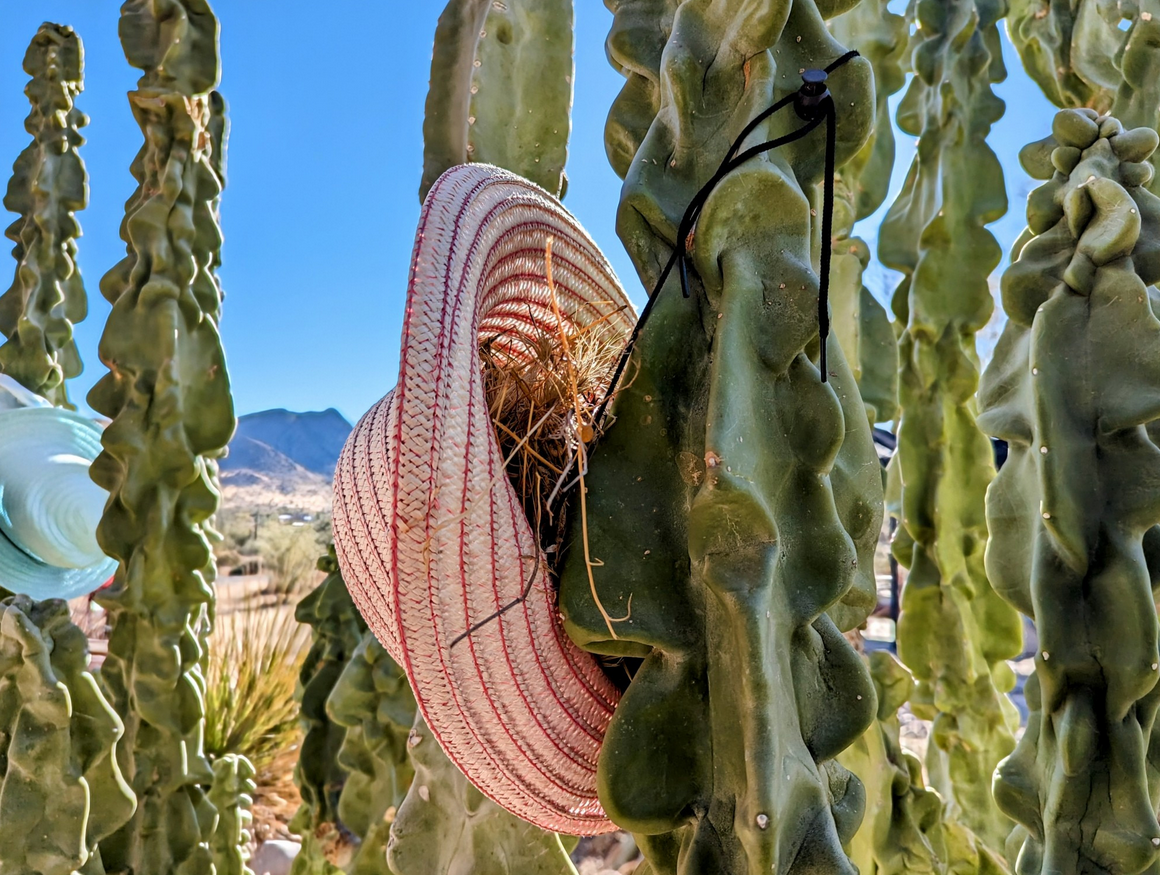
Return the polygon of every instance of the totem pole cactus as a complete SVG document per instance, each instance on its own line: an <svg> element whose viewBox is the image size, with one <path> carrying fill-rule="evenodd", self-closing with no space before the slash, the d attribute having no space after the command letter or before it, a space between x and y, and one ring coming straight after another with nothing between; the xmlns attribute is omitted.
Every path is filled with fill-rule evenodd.
<svg viewBox="0 0 1160 875"><path fill-rule="evenodd" d="M451 0L441 15L435 37L431 83L427 99L424 127L425 156L420 199L443 172L455 165L471 162L490 163L515 172L555 195L562 195L566 184L564 173L571 119L573 60L573 0Z"/></svg>
<svg viewBox="0 0 1160 875"><path fill-rule="evenodd" d="M391 826L387 860L392 875L576 875L560 837L516 818L474 788L445 755L419 714L406 742L414 769L414 781Z"/></svg>
<svg viewBox="0 0 1160 875"><path fill-rule="evenodd" d="M923 784L921 762L901 747L898 711L911 695L914 684L909 672L891 655L882 650L870 654L869 662L878 702L877 722L839 758L842 764L864 780L867 790L866 815L861 828L849 845L850 856L862 875L903 875L946 871L945 842L941 834L943 801Z"/></svg>
<svg viewBox="0 0 1160 875"><path fill-rule="evenodd" d="M1001 854L1013 824L997 810L990 792L990 777L998 761L1012 749L1017 714L1004 693L1015 680L1005 661L1021 649L1020 618L992 591L982 563L987 534L983 495L994 474L991 444L976 425L974 396L979 378L974 336L988 321L994 308L987 277L1000 261L1001 247L984 226L1006 213L1007 199L1000 164L985 139L1004 108L991 86L1005 77L996 25L1004 7L990 0L919 4L911 54L914 75L898 111L899 128L919 137L919 147L902 192L885 217L879 237L880 261L905 275L893 298L894 315L905 328L900 339L900 419L895 474L901 484L901 520L894 544L894 555L909 569L898 626L898 653L919 683L910 705L917 715L934 721L927 765L931 783L948 802L947 819L964 824L995 853Z"/></svg>
<svg viewBox="0 0 1160 875"><path fill-rule="evenodd" d="M145 72L129 101L147 139L130 168L140 185L128 202L122 232L129 254L101 280L101 291L113 306L98 351L110 370L89 393L89 404L112 420L103 435L104 450L92 467L93 478L112 494L97 534L103 549L121 563L114 584L100 599L112 622L108 657L100 673L104 687L127 728L119 760L139 800L135 817L104 846L107 867L125 872L210 873L213 865L209 839L218 817L204 790L214 778L203 752L204 684L201 667L214 572L208 522L220 500L212 460L221 455L236 425L217 322L222 294L213 273L221 238L216 221L222 134L221 103L210 95L218 80L217 21L203 0L173 0L162 9L147 0L130 0L121 7L120 34L128 62Z"/></svg>
<svg viewBox="0 0 1160 875"><path fill-rule="evenodd" d="M583 557L574 548L562 562L560 604L573 639L594 652L641 661L606 734L597 774L601 800L612 821L634 833L648 861L643 871L663 874L853 872L842 846L852 837L862 816L863 787L832 758L857 739L875 715L874 690L864 665L839 631L859 625L875 602L872 558L881 522L882 486L865 411L837 339L829 337L828 383L819 371L818 276L810 252L825 151L822 130L749 162L725 177L705 202L691 244L691 300L683 299L674 275L654 308L612 409L614 418L592 453L587 481L588 531L599 599L628 616L609 629L593 600ZM847 4L814 2L714 4L618 0L608 44L609 58L628 79L608 118L607 147L614 169L625 178L617 228L647 289L654 286L674 247L681 215L746 125L778 98L799 90L802 70L829 65L847 52L826 30L822 17L847 11ZM828 82L836 107L836 156L840 165L863 148L875 114L870 64L857 57L835 70ZM803 123L787 110L758 126L747 146L798 129Z"/></svg>
<svg viewBox="0 0 1160 875"><path fill-rule="evenodd" d="M875 128L866 145L837 173L830 292L834 331L842 345L856 379L871 423L893 421L897 415L898 357L896 338L887 312L863 283L863 273L870 263L870 250L862 239L852 236L854 223L874 213L885 200L894 163L895 145L887 98L903 86L905 78L900 61L907 45L907 25L905 17L892 13L884 0L860 0L857 6L828 22L830 31L838 41L858 51L872 63L875 86Z"/></svg>
<svg viewBox="0 0 1160 875"><path fill-rule="evenodd" d="M336 724L347 728L336 762L348 772L338 804L338 814L342 823L360 838L361 843L348 868L349 875L391 875L386 868L386 848L394 812L402 802L414 774L408 756L407 739L415 717L416 705L403 671L391 658L372 633L367 632L351 657L328 699L327 710Z"/></svg>
<svg viewBox="0 0 1160 875"><path fill-rule="evenodd" d="M256 786L254 782L255 770L246 757L230 754L217 758L213 764L213 783L209 792L209 799L217 811L218 820L211 839L215 875L255 875L248 867L250 834L247 828L252 821L251 807Z"/></svg>
<svg viewBox="0 0 1160 875"><path fill-rule="evenodd" d="M1158 135L1146 127L1125 132L1117 120L1086 109L1060 111L1053 124L1054 150L1023 152L1025 167L1033 177L1047 181L1030 195L1027 212L1029 226L1002 281L1003 304L1009 320L982 383L980 426L1009 442L1009 458L987 494L987 516L992 534L986 553L987 570L998 592L1036 623L1039 640L1035 676L1027 682L1028 726L1014 753L1001 764L995 782L995 799L1027 832L1017 867L1020 874L1101 872L1136 873L1155 866L1160 839L1154 800L1160 787L1149 749L1160 694L1155 595L1160 513L1155 424L1160 417L1160 323L1154 314L1160 301L1148 286L1160 279L1160 200L1148 191Z"/></svg>
<svg viewBox="0 0 1160 875"><path fill-rule="evenodd" d="M299 761L295 770L295 780L304 801L295 817L291 827L304 836L326 823L335 823L338 818L338 803L347 775L346 769L338 762L338 754L347 732L346 727L333 721L327 709L328 699L367 631L366 624L353 602L340 573L332 544L327 554L319 559L318 568L328 574L319 586L300 601L296 609L296 620L312 627L313 641L300 670L299 680L300 722L304 733Z"/></svg>
<svg viewBox="0 0 1160 875"><path fill-rule="evenodd" d="M81 232L74 213L85 208L88 195L86 170L77 150L85 142L79 130L89 121L73 104L82 89L83 49L80 38L68 27L46 23L40 26L25 55L23 68L32 78L25 90L32 107L24 126L34 141L19 155L3 202L5 208L20 215L4 234L16 244L13 252L18 264L12 286L0 298L0 330L8 340L0 346L0 370L58 406L70 407L64 381L81 373L82 366L73 338L73 326L87 315L87 303L81 275L75 263L76 239Z"/></svg>
<svg viewBox="0 0 1160 875"><path fill-rule="evenodd" d="M123 731L122 722L102 696L88 667L89 656L85 635L70 622L67 604L59 599L39 603L20 595L0 601L0 824L0 873L51 875L104 875L99 843L130 819L135 800L119 769L115 750Z"/></svg>

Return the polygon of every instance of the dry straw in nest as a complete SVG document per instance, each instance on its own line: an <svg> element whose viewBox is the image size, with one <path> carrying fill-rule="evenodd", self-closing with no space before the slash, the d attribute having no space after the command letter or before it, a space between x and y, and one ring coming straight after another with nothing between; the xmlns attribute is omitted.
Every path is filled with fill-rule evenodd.
<svg viewBox="0 0 1160 875"><path fill-rule="evenodd" d="M602 401L625 341L603 319L574 332L542 331L529 335L524 327L481 338L480 355L489 410L504 457L508 460L507 473L528 518L539 535L541 548L552 563L562 548L565 526L566 497L579 481L585 463L582 442L590 443L594 437L593 415Z"/></svg>
<svg viewBox="0 0 1160 875"><path fill-rule="evenodd" d="M626 340L609 325L610 315L569 332L561 316L552 271L552 237L545 245L546 279L557 329L530 335L511 331L481 339L480 349L488 407L507 465L507 472L527 516L538 535L540 547L553 568L562 551L566 519L566 496L578 483L584 558L592 597L614 640L617 636L613 625L631 617L631 596L624 617L611 617L602 605L592 571L600 563L591 556L588 534L584 478L587 470L587 447L596 437L595 413L604 400Z"/></svg>

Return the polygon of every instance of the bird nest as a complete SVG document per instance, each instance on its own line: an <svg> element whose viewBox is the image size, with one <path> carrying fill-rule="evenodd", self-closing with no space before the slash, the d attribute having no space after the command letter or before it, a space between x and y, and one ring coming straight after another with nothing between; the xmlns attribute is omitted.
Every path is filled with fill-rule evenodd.
<svg viewBox="0 0 1160 875"><path fill-rule="evenodd" d="M603 401L625 341L604 318L571 333L560 330L529 333L525 327L481 338L480 357L489 411L506 464L506 472L551 566L562 549L566 526L567 497L580 481L586 467L585 446L596 437L595 413Z"/></svg>

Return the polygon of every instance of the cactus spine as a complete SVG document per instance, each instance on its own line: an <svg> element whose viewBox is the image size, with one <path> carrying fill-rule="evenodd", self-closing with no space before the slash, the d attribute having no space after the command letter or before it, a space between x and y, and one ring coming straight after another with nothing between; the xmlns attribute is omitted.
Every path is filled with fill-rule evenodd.
<svg viewBox="0 0 1160 875"><path fill-rule="evenodd" d="M112 495L97 533L101 546L121 563L114 584L100 601L108 610L113 629L101 680L127 728L119 760L140 801L134 818L107 843L106 865L119 872L211 873L210 837L218 817L204 790L214 778L203 752L204 680L201 669L214 572L208 522L219 503L213 459L221 455L236 425L218 328L221 294L214 272L221 235L216 221L224 130L221 101L211 95L219 76L217 20L203 0L174 0L162 10L147 0L128 0L121 9L120 35L128 62L144 72L129 100L146 139L131 168L140 185L128 202L121 232L129 254L102 278L101 291L113 306L98 350L110 370L88 395L92 407L113 420L103 435L103 451L92 467L93 477Z"/></svg>
<svg viewBox="0 0 1160 875"><path fill-rule="evenodd" d="M22 68L32 77L25 90L32 109L24 124L34 141L18 156L3 204L20 217L4 231L15 244L13 254L18 264L12 285L0 298L0 330L8 340L0 346L0 370L58 406L70 406L64 381L80 374L82 366L73 338L73 326L88 314L85 290L75 259L80 228L74 214L88 205L87 176L78 148L85 142L79 130L89 121L73 104L83 87L83 45L70 27L46 23L41 26L26 52Z"/></svg>
<svg viewBox="0 0 1160 875"><path fill-rule="evenodd" d="M0 823L0 873L7 875L50 875L104 875L100 843L131 817L135 800L118 767L116 748L124 730L121 720L104 699L88 666L89 655L85 635L70 621L66 603L60 600L37 602L19 595L0 601Z"/></svg>
<svg viewBox="0 0 1160 875"><path fill-rule="evenodd" d="M990 793L990 777L998 761L1012 749L1016 713L1003 694L1015 680L1004 660L1019 653L1021 637L1018 616L992 591L982 563L987 534L983 495L994 474L991 446L976 424L974 395L979 378L974 336L987 322L994 308L987 278L1000 261L1001 247L984 226L1005 214L1007 202L1001 167L985 140L991 127L1004 108L991 86L1005 77L996 25L1004 7L993 0L920 3L910 56L915 74L897 113L900 129L921 139L904 188L883 221L879 246L881 262L905 274L892 302L896 316L905 327L901 340L900 420L895 472L902 485L900 526L894 544L895 555L910 571L903 593L898 631L899 654L919 683L911 705L916 714L934 721L927 765L932 785L948 800L947 819L963 823L994 853L1001 854L1012 825L997 809Z"/></svg>
<svg viewBox="0 0 1160 875"><path fill-rule="evenodd" d="M421 199L438 177L450 167L469 162L491 163L521 175L553 194L562 194L566 185L564 174L571 120L573 61L573 0L451 0L441 15L435 37L431 82L426 104L424 169L420 193Z"/></svg>
<svg viewBox="0 0 1160 875"><path fill-rule="evenodd" d="M589 592L586 570L575 549L563 559L560 600L571 636L595 652L643 660L611 723L598 765L601 800L613 821L635 832L653 873L853 871L842 847L858 827L864 798L861 785L832 759L874 719L874 695L866 668L838 630L859 624L874 603L872 555L881 520L882 493L865 412L838 341L830 337L828 385L818 372L817 274L810 253L824 141L819 133L749 163L725 178L706 202L694 235L691 300L682 299L676 277L659 301L634 353L633 380L618 392L612 423L593 452L588 479L588 528L601 602L633 608L611 637ZM798 90L802 68L826 66L847 51L827 33L819 7L812 2L719 4L618 0L608 41L608 55L627 80L610 113L605 140L614 169L625 177L617 229L648 289L671 253L679 218L745 125L778 98ZM828 80L837 106L837 156L840 164L863 148L874 114L869 63L853 59ZM776 115L753 135L750 145L801 127L792 111ZM847 6L826 3L824 14L840 14Z"/></svg>
<svg viewBox="0 0 1160 875"><path fill-rule="evenodd" d="M1040 648L1026 692L1031 714L1023 737L996 777L996 799L1026 829L1019 867L1021 873L1139 872L1155 866L1160 837L1153 800L1160 789L1148 750L1160 695L1154 582L1157 578L1160 508L1154 484L1160 375L1160 323L1154 314L1160 300L1148 285L1160 278L1160 200L1148 191L1158 137L1149 127L1125 132L1117 120L1086 109L1060 111L1053 125L1054 149L1023 154L1026 170L1045 182L1028 198L1028 228L1001 285L1008 322L980 389L981 425L1010 444L1008 460L987 494L987 515L993 535L986 552L987 569L999 593L1036 622Z"/></svg>

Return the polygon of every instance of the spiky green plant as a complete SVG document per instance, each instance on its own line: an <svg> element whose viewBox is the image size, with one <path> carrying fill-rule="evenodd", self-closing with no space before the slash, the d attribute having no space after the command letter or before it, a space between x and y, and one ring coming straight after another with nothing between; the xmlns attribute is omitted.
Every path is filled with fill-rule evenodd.
<svg viewBox="0 0 1160 875"><path fill-rule="evenodd" d="M573 15L573 0L449 0L440 18L436 33L424 124L424 168L420 192L421 199L439 176L452 166L469 162L491 163L512 171L536 183L553 194L562 194L566 186L564 171L571 124Z"/></svg>
<svg viewBox="0 0 1160 875"><path fill-rule="evenodd" d="M260 776L299 739L298 705L294 698L300 668L310 641L309 628L298 623L289 607L277 606L259 608L242 604L231 613L218 615L209 643L205 704L206 713L205 752L213 760L229 754L245 756Z"/></svg>
<svg viewBox="0 0 1160 875"><path fill-rule="evenodd" d="M128 99L146 140L130 169L140 185L128 201L122 231L128 255L102 278L101 291L113 306L98 350L109 371L90 392L89 405L111 419L91 474L111 495L97 534L104 551L121 562L113 585L100 596L113 628L101 681L127 729L119 760L140 802L133 819L105 844L106 867L116 871L189 875L212 872L210 840L218 816L205 793L214 778L204 753L205 635L212 610L214 570L209 521L219 502L215 464L233 432L235 421L218 325L222 293L215 275L221 238L217 219L225 128L223 103L213 90L219 79L218 22L204 0L173 0L161 6L148 0L128 0L121 8L120 33L127 60L144 73Z"/></svg>
<svg viewBox="0 0 1160 875"><path fill-rule="evenodd" d="M71 407L64 381L81 373L81 361L73 339L73 326L87 315L87 299L76 261L76 240L81 231L74 214L88 205L87 175L78 150L84 141L80 131L89 121L73 102L83 88L83 45L71 27L45 23L39 28L24 57L23 70L32 77L25 90L32 108L24 127L34 140L17 158L3 203L6 209L20 216L4 232L15 244L16 272L12 285L0 298L0 330L8 340L0 346L0 370L59 406Z"/></svg>

